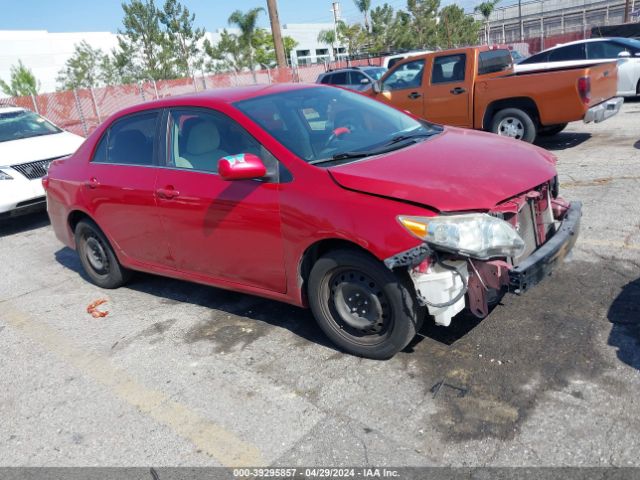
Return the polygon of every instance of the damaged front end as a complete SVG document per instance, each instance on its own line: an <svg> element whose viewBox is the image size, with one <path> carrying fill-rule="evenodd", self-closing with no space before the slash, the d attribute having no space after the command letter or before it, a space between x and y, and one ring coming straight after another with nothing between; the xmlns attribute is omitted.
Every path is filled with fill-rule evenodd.
<svg viewBox="0 0 640 480"><path fill-rule="evenodd" d="M545 278L573 247L578 236L581 214L581 202L569 203L558 197L557 178L551 181L523 194L500 203L491 212L478 214L446 215L431 218L411 217L398 217L399 222L414 235L425 241L418 247L386 259L385 264L390 269L407 268L419 302L426 306L438 325L449 326L452 318L466 307L476 316L482 318L487 316L491 305L497 303L505 291L521 294Z"/></svg>

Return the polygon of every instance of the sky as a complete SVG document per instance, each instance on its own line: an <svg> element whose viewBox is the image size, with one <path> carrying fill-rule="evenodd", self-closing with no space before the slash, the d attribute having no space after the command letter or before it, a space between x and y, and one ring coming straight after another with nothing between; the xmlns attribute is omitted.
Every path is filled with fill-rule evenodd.
<svg viewBox="0 0 640 480"><path fill-rule="evenodd" d="M77 32L100 31L116 32L121 25L122 13L121 0L0 0L0 30L47 30L51 32ZM183 4L192 12L196 14L196 25L204 28L209 31L226 27L229 15L236 9L246 11L257 6L266 7L266 0L182 0ZM331 0L277 0L281 23L323 23L332 21ZM349 21L359 21L361 17L352 0L341 0L343 18ZM468 11L481 1L465 0L455 2L444 0L441 4L456 3ZM386 0L393 8L406 8L406 0ZM262 14L259 26L268 27L268 15ZM372 0L372 7L384 4L385 0ZM508 4L513 2L506 0L501 3ZM156 4L161 4L163 0L157 0Z"/></svg>

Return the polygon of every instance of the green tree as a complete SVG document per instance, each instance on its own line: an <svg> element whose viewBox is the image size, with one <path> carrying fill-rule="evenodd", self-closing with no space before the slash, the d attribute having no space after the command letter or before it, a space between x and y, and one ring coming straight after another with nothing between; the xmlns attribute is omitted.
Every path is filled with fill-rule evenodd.
<svg viewBox="0 0 640 480"><path fill-rule="evenodd" d="M276 60L275 48L272 33L268 30L260 28L256 30L256 35L254 40L255 54L255 59L257 64L268 66L268 67L275 66ZM289 58L290 51L299 44L291 37L285 36L283 39L285 53L285 57Z"/></svg>
<svg viewBox="0 0 640 480"><path fill-rule="evenodd" d="M336 32L332 29L327 29L325 30L321 30L318 34L317 39L318 43L330 46L333 52L337 52L337 46Z"/></svg>
<svg viewBox="0 0 640 480"><path fill-rule="evenodd" d="M440 4L440 0L407 0L407 10L411 18L412 48L418 48L422 49L435 46L437 43L437 14Z"/></svg>
<svg viewBox="0 0 640 480"><path fill-rule="evenodd" d="M485 23L485 43L488 44L490 39L489 38L489 19L495 8L500 1L501 0L488 0L475 7L474 11L481 14L484 19Z"/></svg>
<svg viewBox="0 0 640 480"><path fill-rule="evenodd" d="M239 10L234 11L228 18L228 24L237 26L240 30L240 34L238 38L241 46L247 51L247 64L253 76L254 82L258 81L254 70L255 64L255 48L254 44L256 37L258 15L262 12L264 12L264 9L260 7L256 7L245 13Z"/></svg>
<svg viewBox="0 0 640 480"><path fill-rule="evenodd" d="M204 29L194 27L195 17L190 11L177 0L166 0L162 10L158 12L160 21L165 28L168 46L173 55L173 61L177 74L183 76L193 76L194 69L202 66L202 57L199 45L205 34Z"/></svg>
<svg viewBox="0 0 640 480"><path fill-rule="evenodd" d="M454 4L443 7L439 14L438 33L438 46L445 48L453 48L477 43L478 33L481 27L480 22L476 21L470 16L465 14L463 9Z"/></svg>
<svg viewBox="0 0 640 480"><path fill-rule="evenodd" d="M59 73L56 80L60 90L71 90L79 88L91 88L101 86L103 79L102 70L106 55L101 49L95 49L84 40L76 44L72 56L66 61L65 66Z"/></svg>
<svg viewBox="0 0 640 480"><path fill-rule="evenodd" d="M357 23L350 25L342 21L337 24L338 39L340 43L346 46L348 54L351 56L357 54L367 42L367 35L361 24Z"/></svg>
<svg viewBox="0 0 640 480"><path fill-rule="evenodd" d="M371 6L371 0L353 0L356 7L363 15L365 29L367 33L370 32L369 13Z"/></svg>
<svg viewBox="0 0 640 480"><path fill-rule="evenodd" d="M248 66L246 59L245 50L242 46L237 35L230 33L225 28L218 43L214 46L207 38L204 42L204 50L208 60L205 64L205 68L210 71L222 72L231 70L238 73Z"/></svg>
<svg viewBox="0 0 640 480"><path fill-rule="evenodd" d="M13 97L33 95L37 95L40 88L40 82L36 79L31 70L24 65L20 59L17 65L13 65L10 69L10 79L8 83L1 79L0 80L0 88L5 94Z"/></svg>
<svg viewBox="0 0 640 480"><path fill-rule="evenodd" d="M118 40L120 53L118 62L123 70L136 75L141 74L142 78L150 78L155 80L171 78L175 78L175 71L172 64L172 49L167 35L162 28L160 12L152 0L131 0L129 4L123 2L122 7L124 12L123 29L117 32L121 35ZM134 66L137 62L141 66L140 71ZM128 58L122 54L134 54ZM122 65L128 61L131 65Z"/></svg>

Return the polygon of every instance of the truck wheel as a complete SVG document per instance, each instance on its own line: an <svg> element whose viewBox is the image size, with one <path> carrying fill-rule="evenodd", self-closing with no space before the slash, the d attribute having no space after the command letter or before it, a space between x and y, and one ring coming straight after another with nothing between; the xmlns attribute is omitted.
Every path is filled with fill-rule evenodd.
<svg viewBox="0 0 640 480"><path fill-rule="evenodd" d="M565 129L568 124L565 123L561 124L553 125L541 127L538 132L538 135L543 136L552 136L556 135Z"/></svg>
<svg viewBox="0 0 640 480"><path fill-rule="evenodd" d="M75 229L75 237L76 247L84 270L89 277L91 281L99 287L111 289L120 287L130 278L131 272L123 268L117 259L113 250L108 241L97 225L93 221L87 220L82 220L77 225Z"/></svg>
<svg viewBox="0 0 640 480"><path fill-rule="evenodd" d="M388 359L401 350L414 338L424 318L424 310L419 308L412 288L375 258L356 250L345 249L329 252L316 261L311 271L309 279L308 297L311 309L320 327L332 342L348 353L374 359Z"/></svg>
<svg viewBox="0 0 640 480"><path fill-rule="evenodd" d="M537 131L535 124L529 114L522 110L515 108L509 108L498 111L493 118L491 131L499 135L513 138L524 141L532 144L536 137Z"/></svg>

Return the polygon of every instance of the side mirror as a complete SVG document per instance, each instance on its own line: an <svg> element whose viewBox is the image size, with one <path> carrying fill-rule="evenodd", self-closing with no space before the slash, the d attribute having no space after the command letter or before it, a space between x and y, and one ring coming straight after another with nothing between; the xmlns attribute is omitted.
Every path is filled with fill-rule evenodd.
<svg viewBox="0 0 640 480"><path fill-rule="evenodd" d="M621 51L618 55L619 58L627 58L631 57L631 54L627 51Z"/></svg>
<svg viewBox="0 0 640 480"><path fill-rule="evenodd" d="M237 180L243 180L261 178L265 176L267 172L262 160L256 155L249 153L242 153L244 154L233 155L222 157L218 163L218 172L221 178L228 181Z"/></svg>
<svg viewBox="0 0 640 480"><path fill-rule="evenodd" d="M372 84L373 93L378 94L382 91L381 85L379 81L374 81Z"/></svg>
<svg viewBox="0 0 640 480"><path fill-rule="evenodd" d="M370 82L371 81L367 78L364 78L360 80L360 83L363 84L369 84Z"/></svg>

